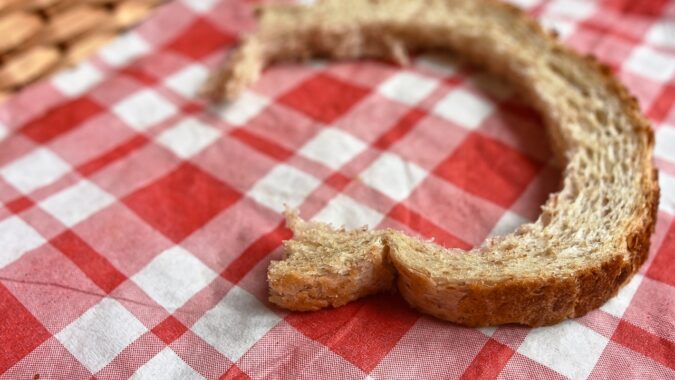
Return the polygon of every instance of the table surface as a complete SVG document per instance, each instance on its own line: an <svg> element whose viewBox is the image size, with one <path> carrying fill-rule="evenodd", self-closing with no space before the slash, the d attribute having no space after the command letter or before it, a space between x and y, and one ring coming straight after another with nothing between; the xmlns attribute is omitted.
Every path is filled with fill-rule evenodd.
<svg viewBox="0 0 675 380"><path fill-rule="evenodd" d="M283 202L299 207L304 217L352 226L395 227L455 247L477 246L490 234L507 232L536 217L549 192L556 191L561 173L552 166L540 119L506 86L450 56L421 55L407 69L373 61L278 66L266 70L261 80L233 104L217 107L196 99L195 92L208 73L236 43L240 34L255 27L249 0L176 0L158 9L148 21L101 50L93 59L15 95L0 108L0 379L42 378L321 378L675 378L675 2L615 0L599 2L518 0L530 13L558 31L566 44L606 62L638 98L656 133L655 161L660 169L661 201L649 258L632 281L605 305L581 318L538 329L512 326L471 330L415 313L396 295L373 296L338 309L309 313L288 313L267 303L266 269L270 260L281 256L281 241L290 237L280 214Z"/></svg>

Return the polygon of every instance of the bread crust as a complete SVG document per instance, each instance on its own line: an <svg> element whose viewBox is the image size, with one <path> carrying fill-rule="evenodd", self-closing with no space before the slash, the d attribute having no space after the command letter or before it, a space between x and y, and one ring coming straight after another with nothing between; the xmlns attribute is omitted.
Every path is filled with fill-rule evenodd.
<svg viewBox="0 0 675 380"><path fill-rule="evenodd" d="M503 23L508 23L518 42L537 46L570 66L546 67L553 80L560 80L559 87L581 92L567 99L589 99L588 88L606 90L619 121L610 121L628 128L614 130L630 136L631 162L637 170L635 183L629 181L633 205L606 241L577 241L581 254L566 270L533 272L513 276L508 271L496 273L487 267L484 278L461 274L443 275L444 255L454 255L453 251L433 254L441 248L395 231L381 231L386 247L368 271L348 274L332 273L320 278L303 276L301 272L278 270L278 264L273 262L268 273L271 301L290 310L310 310L330 306L336 307L359 297L389 289L393 276L389 268L392 264L396 271L398 289L405 299L417 309L442 319L470 326L481 326L516 323L532 326L546 325L582 315L600 306L616 293L635 273L648 255L650 237L654 230L659 196L657 172L651 160L654 135L635 98L613 76L610 69L590 57L582 58L556 41L555 35L547 32L517 8L494 0L435 0L428 3L444 17L443 12L486 13L484 22L474 35L488 34L491 29L505 31ZM264 8L259 31L246 39L225 67L214 75L205 88L205 93L216 99L234 99L246 86L255 81L265 64L282 60L301 59L316 55L340 59L364 57L383 57L405 64L407 48L456 46L472 60L482 62L487 69L516 83L522 81L541 82L541 78L528 77L527 67L543 63L529 61L525 53L516 49L502 55L518 55L506 63L487 59L486 47L466 43L473 41L471 32L464 31L464 39L440 33L445 27L423 29L424 16L438 23L437 15L426 12L413 2L352 0L347 2L327 1L313 8L286 6ZM550 116L552 146L562 161L568 161L567 180L573 173L573 153L587 147L591 156L604 153L592 145L603 141L582 141L573 134L599 135L598 131L566 130L554 116ZM558 205L575 196L575 184L551 196L540 219L522 234L546 229L551 220L557 220ZM533 84L526 94L534 105L553 114L557 105L539 96L543 93ZM401 14L410 16L409 21L420 15L420 28L402 27ZM580 76L568 70L581 70L582 79L594 83L575 86ZM551 246L543 243L533 249L548 255ZM498 241L486 243L486 250L503 248ZM517 242L526 238L517 234L506 238ZM493 45L492 49L515 49L520 47ZM459 20L446 30L468 25ZM596 115L598 125L603 126L603 115ZM563 256L561 247L553 256ZM359 7L373 13L358 12Z"/></svg>
<svg viewBox="0 0 675 380"><path fill-rule="evenodd" d="M412 270L397 260L392 260L398 275L397 283L399 291L409 304L421 311L441 319L472 327L479 327L515 323L534 327L558 323L566 319L580 317L601 306L616 294L621 287L629 281L648 257L651 236L655 230L660 192L657 169L652 167L644 175L640 185L644 201L642 209L625 234L629 256L628 261L617 255L592 267L581 269L571 277L561 278L552 277L541 279L514 279L494 284L473 284L456 288L442 289L429 282L428 276ZM636 98L613 76L610 68L600 63L591 55L585 58L591 68L601 73L607 86L613 89L639 133L647 139L648 145L639 159L650 162L654 141L653 131L641 112ZM507 5L512 11L525 19L524 14L517 8ZM544 34L541 26L527 19L529 24ZM569 49L569 54L576 54Z"/></svg>

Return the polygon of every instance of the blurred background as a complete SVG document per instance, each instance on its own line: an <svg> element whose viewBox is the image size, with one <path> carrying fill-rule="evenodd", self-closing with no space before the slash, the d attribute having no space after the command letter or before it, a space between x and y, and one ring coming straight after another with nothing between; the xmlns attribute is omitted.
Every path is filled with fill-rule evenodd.
<svg viewBox="0 0 675 380"><path fill-rule="evenodd" d="M0 101L28 84L59 70L73 65L93 53L96 49L109 42L119 33L138 23L162 0L0 0L0 79Z"/></svg>

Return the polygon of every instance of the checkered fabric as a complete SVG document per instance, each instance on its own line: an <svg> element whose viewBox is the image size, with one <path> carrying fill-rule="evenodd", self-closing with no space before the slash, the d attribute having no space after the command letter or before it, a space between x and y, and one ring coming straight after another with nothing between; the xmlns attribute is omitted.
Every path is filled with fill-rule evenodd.
<svg viewBox="0 0 675 380"><path fill-rule="evenodd" d="M0 106L0 379L161 378L194 379L280 378L284 379L555 378L675 378L675 3L664 0L637 1L517 0L547 26L557 29L565 43L609 64L640 101L656 132L655 160L659 168L662 197L649 260L615 298L582 318L538 329L510 326L470 329L417 314L396 295L373 296L334 310L292 314L267 303L266 269L270 260L281 256L281 241L290 237L280 214L284 202L299 208L304 217L352 226L392 227L433 239L448 247L470 248L492 234L509 232L518 225L535 219L548 194L557 189L560 173L551 164L541 120L503 84L449 56L422 55L408 69L374 61L275 66L265 71L262 79L233 104L216 107L194 97L209 70L219 64L243 32L255 27L249 0L176 0L158 9L150 20L105 48L93 59L32 87Z"/></svg>

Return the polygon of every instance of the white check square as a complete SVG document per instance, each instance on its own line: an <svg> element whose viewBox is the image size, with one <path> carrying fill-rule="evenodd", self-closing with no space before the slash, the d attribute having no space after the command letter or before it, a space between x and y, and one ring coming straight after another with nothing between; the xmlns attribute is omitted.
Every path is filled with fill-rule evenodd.
<svg viewBox="0 0 675 380"><path fill-rule="evenodd" d="M671 19L665 19L655 23L649 30L646 35L646 40L651 43L655 45L659 45L664 47L675 48L675 20Z"/></svg>
<svg viewBox="0 0 675 380"><path fill-rule="evenodd" d="M402 72L392 76L379 86L379 92L386 97L406 104L413 105L417 104L430 94L438 85L436 80L411 72Z"/></svg>
<svg viewBox="0 0 675 380"><path fill-rule="evenodd" d="M675 55L659 52L645 46L641 46L634 49L624 65L625 68L644 77L660 82L665 82L671 79L675 76Z"/></svg>
<svg viewBox="0 0 675 380"><path fill-rule="evenodd" d="M427 176L427 172L416 164L404 160L397 155L388 152L384 152L359 176L365 184L379 191L397 201L401 201L408 197L421 181Z"/></svg>
<svg viewBox="0 0 675 380"><path fill-rule="evenodd" d="M8 182L20 191L25 194L44 186L50 184L62 176L70 170L70 166L53 153L45 148L39 148L0 169L0 175Z"/></svg>
<svg viewBox="0 0 675 380"><path fill-rule="evenodd" d="M71 69L63 71L55 75L52 81L55 87L59 89L63 93L69 96L73 97L81 94L98 83L104 78L101 72L89 62L84 62Z"/></svg>
<svg viewBox="0 0 675 380"><path fill-rule="evenodd" d="M165 82L167 87L187 98L194 98L208 76L208 71L204 66L197 64L192 64L169 77Z"/></svg>
<svg viewBox="0 0 675 380"><path fill-rule="evenodd" d="M285 203L291 207L296 207L300 205L310 193L316 189L321 183L319 180L304 172L284 164L280 164L273 169L263 178L255 184L248 194L252 198L258 202L278 212L283 212Z"/></svg>
<svg viewBox="0 0 675 380"><path fill-rule="evenodd" d="M630 281L619 290L618 294L607 301L600 309L618 318L621 318L628 307L643 280L644 276L638 273L637 272Z"/></svg>
<svg viewBox="0 0 675 380"><path fill-rule="evenodd" d="M302 155L316 161L320 162L333 169L338 169L366 149L367 145L362 141L348 133L336 128L330 127L322 130L310 141L301 148L299 152Z"/></svg>
<svg viewBox="0 0 675 380"><path fill-rule="evenodd" d="M494 236L506 235L514 231L520 226L530 221L517 214L507 209L502 216L493 228L489 235Z"/></svg>
<svg viewBox="0 0 675 380"><path fill-rule="evenodd" d="M71 227L80 222L114 202L115 198L87 180L83 180L76 184L66 189L51 196L40 203L40 207L48 212L67 226Z"/></svg>
<svg viewBox="0 0 675 380"><path fill-rule="evenodd" d="M155 356L137 370L131 377L132 380L151 380L163 378L168 379L195 380L204 379L204 377L183 361L170 347L166 347Z"/></svg>
<svg viewBox="0 0 675 380"><path fill-rule="evenodd" d="M541 0L506 0L506 1L519 7L522 8L528 9L533 7L541 2Z"/></svg>
<svg viewBox="0 0 675 380"><path fill-rule="evenodd" d="M136 274L131 279L154 300L168 311L172 312L186 303L189 299L206 286L218 275L186 250L178 246L174 246L160 254Z"/></svg>
<svg viewBox="0 0 675 380"><path fill-rule="evenodd" d="M249 91L246 91L233 102L221 107L218 112L221 118L227 122L235 126L241 126L247 123L261 112L271 102L266 98Z"/></svg>
<svg viewBox="0 0 675 380"><path fill-rule="evenodd" d="M113 112L132 128L140 131L144 131L174 115L177 111L175 106L152 90L147 89L138 92L123 100L113 106Z"/></svg>
<svg viewBox="0 0 675 380"><path fill-rule="evenodd" d="M192 331L235 363L242 356L261 338L280 321L279 316L272 312L253 296L240 287L234 286L220 302L193 325Z"/></svg>
<svg viewBox="0 0 675 380"><path fill-rule="evenodd" d="M99 53L102 59L112 67L120 67L145 54L151 50L147 42L136 33L131 32L120 37L100 49Z"/></svg>
<svg viewBox="0 0 675 380"><path fill-rule="evenodd" d="M559 17L562 16L565 18L577 21L590 17L596 9L596 5L592 2L583 0L556 0L548 5L545 13Z"/></svg>
<svg viewBox="0 0 675 380"><path fill-rule="evenodd" d="M205 13L212 9L214 5L218 3L218 0L183 0L182 3L199 13Z"/></svg>
<svg viewBox="0 0 675 380"><path fill-rule="evenodd" d="M94 374L104 367L126 347L147 331L144 325L116 300L105 297L101 302L91 308L55 336L77 360Z"/></svg>
<svg viewBox="0 0 675 380"><path fill-rule="evenodd" d="M343 194L339 194L334 198L317 214L312 219L314 220L329 223L335 226L344 226L348 228L358 228L364 226L374 227L380 223L384 217L384 215L362 204Z"/></svg>
<svg viewBox="0 0 675 380"><path fill-rule="evenodd" d="M493 112L494 106L491 102L487 100L475 95L468 91L460 88L452 91L437 103L431 112L458 125L471 130L477 129L486 118Z"/></svg>
<svg viewBox="0 0 675 380"><path fill-rule="evenodd" d="M496 332L497 328L497 327L492 326L494 327L484 327L478 328L478 332L479 331L486 336L490 337Z"/></svg>
<svg viewBox="0 0 675 380"><path fill-rule="evenodd" d="M202 123L198 120L194 118L187 118L176 125L160 134L157 139L158 142L172 151L178 156L182 158L187 159L195 155L214 142L220 137L220 132L216 129L208 126Z"/></svg>
<svg viewBox="0 0 675 380"><path fill-rule="evenodd" d="M654 153L656 157L675 163L675 126L667 126L665 125L660 127L656 133L655 142Z"/></svg>
<svg viewBox="0 0 675 380"><path fill-rule="evenodd" d="M0 247L2 247L2 251L0 254L0 268L5 267L19 258L27 252L42 245L45 241L43 237L23 220L16 216L12 216L7 219L0 221Z"/></svg>
<svg viewBox="0 0 675 380"><path fill-rule="evenodd" d="M427 69L436 74L443 76L448 76L457 72L458 63L457 59L447 54L437 53L425 53L418 58L415 62L415 66Z"/></svg>
<svg viewBox="0 0 675 380"><path fill-rule="evenodd" d="M586 378L592 370L609 340L591 329L572 320L567 320L556 325L531 329L523 342L518 349L518 352L538 362L543 364L568 377L574 379Z"/></svg>
<svg viewBox="0 0 675 380"><path fill-rule="evenodd" d="M672 215L675 215L675 177L668 174L663 171L662 170L659 174L660 197L659 208L660 209Z"/></svg>

